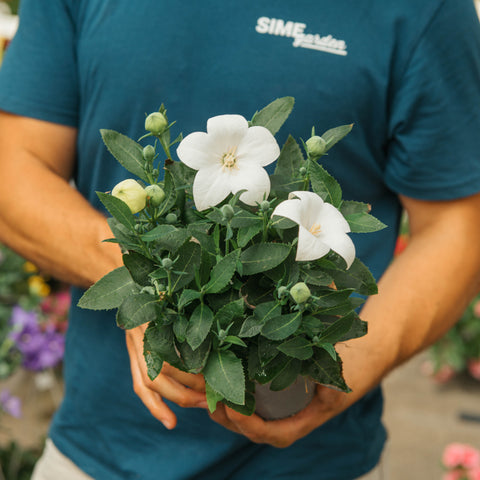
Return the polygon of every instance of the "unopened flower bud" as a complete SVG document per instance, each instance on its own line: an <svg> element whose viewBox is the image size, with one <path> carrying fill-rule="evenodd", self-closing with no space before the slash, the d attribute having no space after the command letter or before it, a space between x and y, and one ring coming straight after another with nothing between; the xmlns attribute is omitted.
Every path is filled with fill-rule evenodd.
<svg viewBox="0 0 480 480"><path fill-rule="evenodd" d="M278 297L281 298L282 298L289 294L289 290L288 287L282 286L280 288L279 286L277 293L278 291Z"/></svg>
<svg viewBox="0 0 480 480"><path fill-rule="evenodd" d="M224 219L228 221L232 219L234 215L234 211L233 207L229 204L222 206L221 209L220 209Z"/></svg>
<svg viewBox="0 0 480 480"><path fill-rule="evenodd" d="M169 258L164 258L162 261L162 267L166 270L170 270L173 266L173 261Z"/></svg>
<svg viewBox="0 0 480 480"><path fill-rule="evenodd" d="M178 218L176 214L174 213L170 213L166 215L165 219L166 223L171 224L173 224L177 222Z"/></svg>
<svg viewBox="0 0 480 480"><path fill-rule="evenodd" d="M306 142L306 148L309 155L312 160L315 160L321 157L325 153L326 147L326 141L321 137L316 135L309 138Z"/></svg>
<svg viewBox="0 0 480 480"><path fill-rule="evenodd" d="M133 214L137 213L145 207L147 195L144 189L138 182L133 179L126 179L115 186L112 191L112 196L118 198L127 204Z"/></svg>
<svg viewBox="0 0 480 480"><path fill-rule="evenodd" d="M299 174L303 177L307 174L307 169L305 167L301 167L299 170Z"/></svg>
<svg viewBox="0 0 480 480"><path fill-rule="evenodd" d="M260 210L264 212L268 212L270 208L270 203L266 200L265 200L260 203Z"/></svg>
<svg viewBox="0 0 480 480"><path fill-rule="evenodd" d="M297 282L290 290L290 294L293 299L297 304L304 303L310 298L311 294L310 290L307 285L303 282Z"/></svg>
<svg viewBox="0 0 480 480"><path fill-rule="evenodd" d="M162 113L158 112L153 112L146 117L145 122L145 130L149 131L155 135L159 135L164 132L168 125L167 121L165 117Z"/></svg>
<svg viewBox="0 0 480 480"><path fill-rule="evenodd" d="M145 146L142 153L145 160L149 162L153 161L153 160L155 156L155 149L152 145L149 145Z"/></svg>
<svg viewBox="0 0 480 480"><path fill-rule="evenodd" d="M165 193L163 189L158 185L154 184L155 185L150 185L145 188L145 191L149 200L150 204L155 207L159 206L163 201L165 198Z"/></svg>

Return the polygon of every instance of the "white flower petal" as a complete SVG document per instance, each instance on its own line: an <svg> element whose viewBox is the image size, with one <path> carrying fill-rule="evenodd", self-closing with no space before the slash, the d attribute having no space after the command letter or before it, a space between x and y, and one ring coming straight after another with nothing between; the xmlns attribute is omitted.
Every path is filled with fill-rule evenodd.
<svg viewBox="0 0 480 480"><path fill-rule="evenodd" d="M309 191L294 191L289 194L289 198L292 197L297 197L300 201L301 206L300 207L300 223L309 230L315 223L319 224L319 216L324 206L324 202L321 197L314 193Z"/></svg>
<svg viewBox="0 0 480 480"><path fill-rule="evenodd" d="M248 131L248 122L242 115L220 115L210 118L207 122L207 132L212 141L216 144L216 151L221 150L220 155L233 147L237 147Z"/></svg>
<svg viewBox="0 0 480 480"><path fill-rule="evenodd" d="M287 218L291 220L299 225L301 224L301 200L297 199L292 199L290 200L286 200L282 202L276 207L272 213L272 217L275 216L279 216Z"/></svg>
<svg viewBox="0 0 480 480"><path fill-rule="evenodd" d="M280 149L276 140L269 130L264 127L258 126L254 126L249 128L244 136L238 145L237 154L240 162L254 163L261 166L265 166L274 162L280 154Z"/></svg>
<svg viewBox="0 0 480 480"><path fill-rule="evenodd" d="M214 152L215 148L211 138L204 132L194 132L185 137L178 146L177 151L177 155L181 161L191 168L198 170L202 168L208 168L215 160Z"/></svg>
<svg viewBox="0 0 480 480"><path fill-rule="evenodd" d="M329 232L325 235L320 235L318 238L327 245L335 252L339 255L345 260L347 265L347 269L349 269L354 260L356 255L354 243L348 235L344 233L338 232Z"/></svg>
<svg viewBox="0 0 480 480"><path fill-rule="evenodd" d="M261 167L253 165L246 167L231 170L228 177L232 193L235 193L243 189L248 189L240 196L240 200L248 205L256 206L256 202L261 202L264 198L267 198L270 191L270 181L268 173Z"/></svg>
<svg viewBox="0 0 480 480"><path fill-rule="evenodd" d="M193 195L196 208L201 211L218 204L226 198L231 191L228 180L221 170L221 166L210 166L212 167L202 169L197 172L193 184Z"/></svg>
<svg viewBox="0 0 480 480"><path fill-rule="evenodd" d="M337 208L330 204L325 202L320 212L318 219L316 222L321 224L323 229L327 231L332 230L347 232L351 232L350 227L347 221L340 211Z"/></svg>
<svg viewBox="0 0 480 480"><path fill-rule="evenodd" d="M324 243L318 238L311 233L304 227L300 224L299 229L298 240L296 256L296 261L308 261L315 260L324 256L330 251L330 247Z"/></svg>

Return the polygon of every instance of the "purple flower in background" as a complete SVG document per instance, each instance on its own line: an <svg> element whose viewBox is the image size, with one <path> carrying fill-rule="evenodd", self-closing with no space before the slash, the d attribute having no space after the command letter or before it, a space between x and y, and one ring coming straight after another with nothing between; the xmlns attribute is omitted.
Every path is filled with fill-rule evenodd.
<svg viewBox="0 0 480 480"><path fill-rule="evenodd" d="M2 390L0 393L0 407L3 411L12 416L16 418L21 418L21 402L19 398L14 396L7 390Z"/></svg>
<svg viewBox="0 0 480 480"><path fill-rule="evenodd" d="M13 310L10 322L13 328L10 337L15 344L16 349L22 354L22 365L29 370L37 371L56 366L62 360L64 352L64 337L62 333L57 332L54 325L48 324L43 328L38 321L38 315L34 312L28 312L17 306Z"/></svg>

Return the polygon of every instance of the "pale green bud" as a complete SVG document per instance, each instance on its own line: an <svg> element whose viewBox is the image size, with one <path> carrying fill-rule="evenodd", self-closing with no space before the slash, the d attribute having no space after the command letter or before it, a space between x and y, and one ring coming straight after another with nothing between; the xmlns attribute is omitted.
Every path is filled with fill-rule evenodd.
<svg viewBox="0 0 480 480"><path fill-rule="evenodd" d="M301 167L299 170L299 173L302 177L306 175L307 173L307 169L305 167Z"/></svg>
<svg viewBox="0 0 480 480"><path fill-rule="evenodd" d="M155 149L152 145L148 145L144 147L143 152L143 157L146 161L150 162L153 161L153 160L155 156Z"/></svg>
<svg viewBox="0 0 480 480"><path fill-rule="evenodd" d="M288 287L284 286L282 286L278 288L278 297L280 298L284 297L289 294L289 290Z"/></svg>
<svg viewBox="0 0 480 480"><path fill-rule="evenodd" d="M166 270L170 270L173 266L173 261L169 258L164 258L162 261L162 267Z"/></svg>
<svg viewBox="0 0 480 480"><path fill-rule="evenodd" d="M325 152L326 148L326 141L321 137L316 135L309 138L306 142L306 148L309 155L313 160L320 158Z"/></svg>
<svg viewBox="0 0 480 480"><path fill-rule="evenodd" d="M222 206L221 209L220 209L224 219L228 221L232 219L234 215L234 211L233 207L229 204Z"/></svg>
<svg viewBox="0 0 480 480"><path fill-rule="evenodd" d="M159 135L164 132L168 125L167 121L165 117L162 113L158 112L153 112L146 117L145 122L145 130L149 131L155 135Z"/></svg>
<svg viewBox="0 0 480 480"><path fill-rule="evenodd" d="M177 222L178 218L176 214L174 213L170 213L166 215L165 219L166 223L171 224L173 224Z"/></svg>
<svg viewBox="0 0 480 480"><path fill-rule="evenodd" d="M118 198L127 204L133 214L137 213L145 208L147 195L144 189L138 182L133 179L126 179L115 186L112 191L112 196Z"/></svg>
<svg viewBox="0 0 480 480"><path fill-rule="evenodd" d="M163 189L158 185L154 184L155 185L150 185L145 188L145 191L149 200L150 204L155 207L159 206L163 201L165 198L165 193Z"/></svg>
<svg viewBox="0 0 480 480"><path fill-rule="evenodd" d="M270 203L266 200L265 200L260 203L260 210L264 212L268 212L270 208Z"/></svg>
<svg viewBox="0 0 480 480"><path fill-rule="evenodd" d="M290 290L290 294L293 299L297 304L304 303L310 298L311 294L310 290L307 285L303 282L297 282Z"/></svg>

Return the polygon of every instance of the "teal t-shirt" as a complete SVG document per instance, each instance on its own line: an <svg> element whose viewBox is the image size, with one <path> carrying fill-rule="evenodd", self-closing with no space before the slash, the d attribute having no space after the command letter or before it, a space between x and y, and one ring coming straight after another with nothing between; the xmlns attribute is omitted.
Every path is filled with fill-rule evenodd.
<svg viewBox="0 0 480 480"><path fill-rule="evenodd" d="M284 142L288 133L306 140L314 124L318 133L340 124L355 123L352 133L325 156L324 166L341 181L345 198L371 203L374 214L390 227L373 235L353 235L358 254L378 278L390 262L395 242L400 211L397 193L421 199L446 200L480 192L480 31L471 0L335 0L182 1L146 0L22 0L20 30L9 48L0 73L0 109L78 128L78 160L74 179L79 190L99 209L95 191L108 191L127 175L103 147L98 129L115 129L136 139L143 134L143 116L165 103L170 119L179 121L184 134L205 129L207 118L224 113L238 113L250 118L256 110L278 97L289 95L297 98L294 113L276 138ZM386 435L381 423L382 399L378 388L344 413L285 450L254 444L212 422L205 411L172 406L179 418L178 427L169 432L149 414L132 389L124 333L116 326L113 312L81 311L74 306L82 292L74 288L65 359L66 398L54 419L50 434L57 447L96 480L244 479L351 480L369 471L378 460Z"/></svg>

